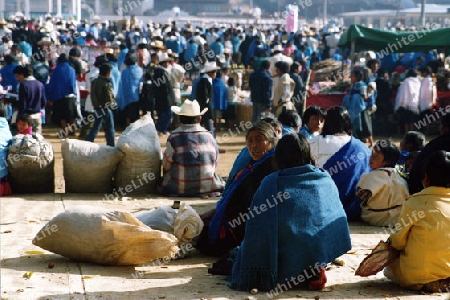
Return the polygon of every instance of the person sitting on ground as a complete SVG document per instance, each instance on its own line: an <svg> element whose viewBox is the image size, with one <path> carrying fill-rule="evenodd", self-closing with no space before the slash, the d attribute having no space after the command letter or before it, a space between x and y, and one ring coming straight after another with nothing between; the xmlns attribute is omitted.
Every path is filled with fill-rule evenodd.
<svg viewBox="0 0 450 300"><path fill-rule="evenodd" d="M322 130L326 113L324 109L318 106L310 106L305 110L302 121L303 125L300 130L300 133L304 135L308 140L315 136L318 136Z"/></svg>
<svg viewBox="0 0 450 300"><path fill-rule="evenodd" d="M284 135L277 145L274 157L278 170L264 178L254 197L250 207L256 214L247 221L244 239L240 246L232 251L236 254L231 275L231 289L250 291L254 288L265 291L286 286L288 278L296 278L291 284L315 290L323 289L327 280L325 273L325 266L352 248L346 216L339 199L339 193L333 181L327 172L314 166L314 161L311 156L308 142L304 136L297 133Z"/></svg>
<svg viewBox="0 0 450 300"><path fill-rule="evenodd" d="M300 116L296 110L289 110L283 109L281 113L278 117L278 121L282 124L282 134L283 136L290 133L298 133L302 125L302 121Z"/></svg>
<svg viewBox="0 0 450 300"><path fill-rule="evenodd" d="M246 144L252 159L249 164L235 175L230 185L217 204L215 209L206 213L201 216L205 224L196 246L199 251L204 254L221 256L237 246L241 243L244 236L245 228L245 222L242 222L241 218L249 218L249 208L255 193L264 177L274 171L273 160L274 149L278 140L276 133L272 125L264 121L260 121L247 131L246 138Z"/></svg>
<svg viewBox="0 0 450 300"><path fill-rule="evenodd" d="M407 183L396 170L395 166L400 156L400 151L391 140L381 140L376 143L372 150L372 154L370 158L370 168L373 170L369 173L361 175L356 193L357 197L362 200L361 207L361 219L370 224L376 226L392 226L396 224L403 204L405 200L409 195Z"/></svg>
<svg viewBox="0 0 450 300"><path fill-rule="evenodd" d="M228 178L225 185L224 192L227 190L233 180L234 176L241 170L248 166L252 159L252 158L247 147L245 146L238 155L233 163L233 165ZM281 139L283 131L282 128L282 124L276 119L270 117L266 117L261 120L270 124L274 127L278 139Z"/></svg>
<svg viewBox="0 0 450 300"><path fill-rule="evenodd" d="M186 100L181 107L175 106L171 107L172 112L178 115L181 125L171 133L167 140L166 147L163 157L163 177L161 185L161 193L166 195L185 196L199 196L221 191L223 187L222 181L215 171L218 163L219 155L218 146L212 134L200 125L202 115L206 112L207 108L201 111L197 101Z"/></svg>
<svg viewBox="0 0 450 300"><path fill-rule="evenodd" d="M409 173L408 182L409 190L410 194L416 193L422 190L425 187L422 185L422 181L424 174L424 164L427 158L433 153L440 150L450 151L450 114L448 113L441 118L440 132L442 134L429 142L421 151L418 155L413 164Z"/></svg>
<svg viewBox="0 0 450 300"><path fill-rule="evenodd" d="M357 184L361 175L370 171L369 160L371 153L367 146L360 141L352 136L352 127L349 114L343 107L336 106L329 109L325 118L325 123L321 135L308 140L311 146L311 152L316 162L316 167L323 168L328 171L338 187L340 198L346 212L349 221L360 219L361 210L360 206L361 200L356 197Z"/></svg>
<svg viewBox="0 0 450 300"><path fill-rule="evenodd" d="M7 195L11 193L10 185L7 180L8 170L8 164L7 160L8 156L8 151L9 143L12 138L12 135L9 126L8 122L6 119L6 108L4 104L0 101L0 187L1 185L0 192L0 196Z"/></svg>
<svg viewBox="0 0 450 300"><path fill-rule="evenodd" d="M450 153L442 150L433 153L425 164L423 181L424 189L408 198L402 208L398 224L403 226L396 226L396 231L391 234L389 240L393 248L401 251L400 256L387 266L384 272L385 276L401 286L413 290L422 290L426 292L442 292L449 291L450 281L450 266L449 259L450 239L450 223L448 219L450 212Z"/></svg>
<svg viewBox="0 0 450 300"><path fill-rule="evenodd" d="M18 134L24 134L24 135L28 134L32 134L32 129L33 129L32 125L32 121L29 116L29 115L25 113L20 115L19 115L16 120L16 124L18 132Z"/></svg>
<svg viewBox="0 0 450 300"><path fill-rule="evenodd" d="M410 170L417 156L420 152L425 146L426 142L425 135L420 132L416 131L408 131L404 136L400 144L400 157L397 163L397 168L402 176L407 179Z"/></svg>

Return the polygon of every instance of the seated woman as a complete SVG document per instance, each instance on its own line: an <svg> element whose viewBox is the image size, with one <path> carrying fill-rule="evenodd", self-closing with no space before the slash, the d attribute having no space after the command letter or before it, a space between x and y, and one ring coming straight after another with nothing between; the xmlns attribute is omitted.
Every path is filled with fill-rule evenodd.
<svg viewBox="0 0 450 300"><path fill-rule="evenodd" d="M450 258L449 254L450 244L450 222L448 217L450 213L450 152L443 150L432 153L424 167L425 174L423 180L424 190L413 195L404 203L397 225L401 224L394 233L390 235L391 246L400 251L400 256L385 268L385 276L403 287L414 290L422 289L428 292L444 292L449 290L450 284Z"/></svg>
<svg viewBox="0 0 450 300"><path fill-rule="evenodd" d="M260 212L247 221L245 236L241 246L232 251L236 254L232 269L231 288L249 291L254 288L261 290L282 289L282 286L307 286L311 289L322 289L326 283L325 268L327 264L351 249L349 230L345 214L339 199L339 193L328 172L315 167L306 138L299 134L288 134L281 139L275 150L275 162L279 170L265 177L251 202L252 210Z"/></svg>
<svg viewBox="0 0 450 300"><path fill-rule="evenodd" d="M361 213L361 200L357 198L355 193L361 175L370 171L369 162L371 152L368 147L359 140L351 136L352 132L352 128L349 114L343 107L332 107L327 112L323 129L321 135L308 140L311 147L311 152L316 162L316 167L323 168L329 173L337 186L339 191L339 196L343 205L349 221L358 220Z"/></svg>
<svg viewBox="0 0 450 300"><path fill-rule="evenodd" d="M302 125L302 121L300 116L296 110L289 110L283 109L281 113L278 117L278 121L282 124L282 134L283 136L290 133L298 133L300 128Z"/></svg>
<svg viewBox="0 0 450 300"><path fill-rule="evenodd" d="M325 113L324 109L318 106L309 106L305 111L303 115L303 125L300 130L300 133L304 135L308 139L309 139L320 134L324 125L324 121L326 112Z"/></svg>
<svg viewBox="0 0 450 300"><path fill-rule="evenodd" d="M216 209L207 213L202 216L205 225L197 243L196 247L201 253L212 255L223 255L240 244L244 236L245 228L245 222L255 214L250 209L250 205L254 194L265 176L275 171L272 160L274 151L278 138L274 128L268 122L260 121L250 128L246 135L246 144L252 159L247 166L247 167L238 172L218 203Z"/></svg>
<svg viewBox="0 0 450 300"><path fill-rule="evenodd" d="M408 131L404 136L400 143L400 148L401 154L400 158L397 163L397 167L400 172L405 179L408 179L409 172L414 162L421 150L425 147L426 141L425 135L423 133L416 131Z"/></svg>
<svg viewBox="0 0 450 300"><path fill-rule="evenodd" d="M252 158L246 145L241 151L236 158L234 162L225 186L223 193L227 190L237 173L241 170L248 166L252 159ZM276 119L267 117L260 120L270 124L273 126L277 135L278 139L281 139L283 132L283 127L281 123Z"/></svg>

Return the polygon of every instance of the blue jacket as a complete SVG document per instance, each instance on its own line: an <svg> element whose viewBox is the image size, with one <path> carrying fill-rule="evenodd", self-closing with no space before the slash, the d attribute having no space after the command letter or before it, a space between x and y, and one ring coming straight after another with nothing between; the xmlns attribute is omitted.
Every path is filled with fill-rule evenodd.
<svg viewBox="0 0 450 300"><path fill-rule="evenodd" d="M14 63L10 65L5 65L0 71L0 73L2 77L2 81L1 83L4 88L11 86L13 91L17 91L18 86L18 82L15 77L14 70L18 65L17 63Z"/></svg>
<svg viewBox="0 0 450 300"><path fill-rule="evenodd" d="M12 138L12 135L9 128L9 125L6 119L2 117L0 117L0 179L8 175L7 159L8 153L8 149L9 143Z"/></svg>
<svg viewBox="0 0 450 300"><path fill-rule="evenodd" d="M185 62L188 62L194 59L196 55L198 50L198 45L195 43L193 43L188 45L186 50L184 54L184 58Z"/></svg>
<svg viewBox="0 0 450 300"><path fill-rule="evenodd" d="M117 97L120 82L121 74L119 70L116 62L110 62L111 66L112 66L111 75L110 79L113 87L114 93L114 97L118 98Z"/></svg>
<svg viewBox="0 0 450 300"><path fill-rule="evenodd" d="M264 104L267 108L271 107L271 101L273 81L267 70L260 68L260 69L251 74L249 78L249 84L251 92L251 101L255 103L260 103Z"/></svg>
<svg viewBox="0 0 450 300"><path fill-rule="evenodd" d="M143 76L143 70L137 65L135 64L128 67L122 71L119 87L118 93L117 100L118 107L122 110L130 103L135 102L139 100L139 88L142 76Z"/></svg>
<svg viewBox="0 0 450 300"><path fill-rule="evenodd" d="M119 70L120 70L125 59L127 54L129 51L129 49L127 48L123 50L119 53L117 65Z"/></svg>
<svg viewBox="0 0 450 300"><path fill-rule="evenodd" d="M70 94L77 94L76 83L76 74L74 68L70 66L69 62L64 62L58 64L52 72L48 86L46 90L47 92L47 99L54 102L59 100Z"/></svg>

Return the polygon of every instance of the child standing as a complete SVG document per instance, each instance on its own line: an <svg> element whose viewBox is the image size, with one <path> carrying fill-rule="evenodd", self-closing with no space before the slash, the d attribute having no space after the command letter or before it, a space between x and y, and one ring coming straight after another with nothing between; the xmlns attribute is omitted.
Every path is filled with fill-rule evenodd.
<svg viewBox="0 0 450 300"><path fill-rule="evenodd" d="M361 207L361 219L374 226L391 226L396 224L403 204L405 200L409 195L407 183L396 170L395 166L400 156L400 150L389 140L381 140L375 144L372 150L372 155L370 159L370 165L372 172L362 175L358 184L356 195L362 200Z"/></svg>

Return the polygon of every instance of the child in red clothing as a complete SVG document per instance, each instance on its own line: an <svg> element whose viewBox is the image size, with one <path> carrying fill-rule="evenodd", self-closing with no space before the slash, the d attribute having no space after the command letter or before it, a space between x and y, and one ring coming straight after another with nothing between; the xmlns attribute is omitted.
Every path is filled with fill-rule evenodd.
<svg viewBox="0 0 450 300"><path fill-rule="evenodd" d="M31 119L30 119L28 114L23 114L19 116L18 116L16 121L16 125L18 130L18 134L32 134L32 124Z"/></svg>

